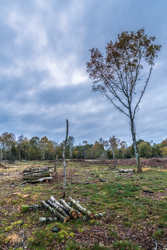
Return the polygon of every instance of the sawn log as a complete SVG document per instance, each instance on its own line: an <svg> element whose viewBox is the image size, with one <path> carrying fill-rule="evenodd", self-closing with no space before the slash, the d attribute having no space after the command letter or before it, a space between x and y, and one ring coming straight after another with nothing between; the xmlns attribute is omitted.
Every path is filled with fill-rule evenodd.
<svg viewBox="0 0 167 250"><path fill-rule="evenodd" d="M65 218L67 218L68 221L70 218L70 216L62 209L64 208L62 208L57 205L55 205L57 204L49 200L46 200L46 204L47 203L53 207L56 208L58 212L62 214Z"/></svg>
<svg viewBox="0 0 167 250"><path fill-rule="evenodd" d="M55 217L58 217L62 223L65 223L67 220L67 218L66 218L62 215L54 208L53 208L44 201L41 201L42 205L46 207L47 208L57 216Z"/></svg>
<svg viewBox="0 0 167 250"><path fill-rule="evenodd" d="M33 211L37 209L41 209L42 207L42 205L32 204L34 205L23 205L19 206L19 211L20 213L24 213L28 211Z"/></svg>
<svg viewBox="0 0 167 250"><path fill-rule="evenodd" d="M69 215L73 218L77 218L78 216L78 215L77 211L70 207L65 201L66 200L60 199L59 198L59 202L62 203L62 204L65 208L69 210Z"/></svg>
<svg viewBox="0 0 167 250"><path fill-rule="evenodd" d="M92 218L94 217L94 213L81 206L80 204L71 197L69 197L70 202L76 206L78 210L84 214L88 215L91 219Z"/></svg>
<svg viewBox="0 0 167 250"><path fill-rule="evenodd" d="M58 218L56 217L41 217L40 216L39 221L41 224L44 223L54 222L58 220Z"/></svg>

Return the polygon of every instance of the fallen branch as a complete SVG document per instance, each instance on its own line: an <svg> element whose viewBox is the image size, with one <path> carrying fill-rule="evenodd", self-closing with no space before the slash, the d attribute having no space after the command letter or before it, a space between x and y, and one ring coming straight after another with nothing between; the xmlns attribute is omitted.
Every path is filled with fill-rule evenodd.
<svg viewBox="0 0 167 250"><path fill-rule="evenodd" d="M20 183L20 185L26 184L26 181L23 181L25 182Z"/></svg>
<svg viewBox="0 0 167 250"><path fill-rule="evenodd" d="M119 169L118 171L121 173L132 173L136 171L133 169Z"/></svg>
<svg viewBox="0 0 167 250"><path fill-rule="evenodd" d="M43 178L42 178L34 180L26 180L26 182L36 183L45 181L52 180L52 177L45 177Z"/></svg>
<svg viewBox="0 0 167 250"><path fill-rule="evenodd" d="M25 168L27 169L23 170L23 174L27 172L27 173L31 173L34 172L35 173L36 172L49 171L49 167L41 167L39 168Z"/></svg>
<svg viewBox="0 0 167 250"><path fill-rule="evenodd" d="M158 246L157 242L155 242L156 246L155 246L154 250L157 250L157 246Z"/></svg>
<svg viewBox="0 0 167 250"><path fill-rule="evenodd" d="M56 217L40 217L39 219L39 223L43 224L44 223L48 223L57 221L59 219Z"/></svg>
<svg viewBox="0 0 167 250"><path fill-rule="evenodd" d="M39 179L43 177L50 177L50 173L45 173L47 174L42 174L34 176L28 176L30 175L26 176L23 176L23 180L34 180Z"/></svg>
<svg viewBox="0 0 167 250"><path fill-rule="evenodd" d="M93 216L96 218L100 218L104 216L105 214L106 216L106 212L101 212L103 213L98 213Z"/></svg>
<svg viewBox="0 0 167 250"><path fill-rule="evenodd" d="M19 211L20 213L24 213L28 211L33 211L34 210L43 208L43 206L35 204L31 205L23 205L19 206Z"/></svg>
<svg viewBox="0 0 167 250"><path fill-rule="evenodd" d="M24 177L29 176L36 176L48 174L50 175L52 173L49 171L44 171L46 172L40 171L42 172L34 172L30 173L32 172L27 172L23 174Z"/></svg>

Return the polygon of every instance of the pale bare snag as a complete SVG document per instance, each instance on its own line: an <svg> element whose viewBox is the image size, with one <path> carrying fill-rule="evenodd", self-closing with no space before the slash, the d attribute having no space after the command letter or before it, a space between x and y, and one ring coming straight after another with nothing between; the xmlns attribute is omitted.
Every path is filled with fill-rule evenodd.
<svg viewBox="0 0 167 250"><path fill-rule="evenodd" d="M56 172L57 165L58 155L56 155L55 163L54 168L54 172Z"/></svg>
<svg viewBox="0 0 167 250"><path fill-rule="evenodd" d="M65 196L66 182L66 168L65 155L65 151L68 138L68 127L69 129L68 118L66 121L66 136L63 147L63 152L62 156L63 160L63 170L64 174L63 187L63 199Z"/></svg>
<svg viewBox="0 0 167 250"><path fill-rule="evenodd" d="M130 120L130 125L134 149L136 158L137 166L137 171L140 172L142 171L136 141L135 116L142 98L144 94L150 78L153 68L154 64L154 60L161 48L161 45L157 45L153 43L155 41L155 37L148 37L145 33L144 28L139 30L136 32L122 32L122 34L118 35L118 39L114 44L111 40L107 45L106 50L106 56L105 58L99 50L94 48L90 50L91 52L91 57L90 62L87 62L87 71L89 74L89 76L93 81L92 91L99 91L102 95L106 96L109 101L114 105L114 107L127 116ZM149 68L148 75L145 80L144 86L140 94L137 102L133 104L133 99L135 92L135 88L137 84L141 79L141 71L143 68L143 61L148 64Z"/></svg>

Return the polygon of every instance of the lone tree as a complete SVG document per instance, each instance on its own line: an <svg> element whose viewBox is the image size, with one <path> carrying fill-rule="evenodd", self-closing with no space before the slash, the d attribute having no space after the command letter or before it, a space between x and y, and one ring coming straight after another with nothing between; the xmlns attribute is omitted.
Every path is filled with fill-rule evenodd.
<svg viewBox="0 0 167 250"><path fill-rule="evenodd" d="M90 62L87 62L87 72L89 73L89 77L94 80L93 81L92 91L99 91L102 95L106 96L115 107L117 109L124 114L130 119L130 125L135 153L137 165L137 171L140 172L142 171L140 163L138 151L136 142L135 115L145 91L149 81L153 68L154 64L154 60L157 55L158 51L160 51L161 45L157 45L153 43L155 41L155 37L148 37L145 33L144 28L139 30L136 32L122 32L122 34L118 35L118 38L114 44L111 40L107 45L106 50L106 56L105 58L99 50L94 48L90 50L91 54ZM141 72L143 68L143 64L146 68L147 75L144 81L144 84L136 102L134 104L134 99L135 89L137 84L141 79Z"/></svg>

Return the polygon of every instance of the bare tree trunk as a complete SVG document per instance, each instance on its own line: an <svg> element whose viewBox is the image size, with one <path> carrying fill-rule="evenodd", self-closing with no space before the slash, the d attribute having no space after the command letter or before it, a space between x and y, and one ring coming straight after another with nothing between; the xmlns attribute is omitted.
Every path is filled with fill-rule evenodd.
<svg viewBox="0 0 167 250"><path fill-rule="evenodd" d="M140 172L138 173L142 172L142 169L140 163L139 155L136 141L136 137L135 130L134 121L132 117L130 115L130 120L131 130L133 143L135 154L137 166L137 172Z"/></svg>
<svg viewBox="0 0 167 250"><path fill-rule="evenodd" d="M128 107L129 111L130 122L132 137L133 143L135 154L137 166L137 172L140 172L138 173L142 172L142 169L140 163L139 155L136 141L135 125L134 122L134 115L132 115L131 105L131 101L129 99L128 103L129 105L129 109Z"/></svg>
<svg viewBox="0 0 167 250"><path fill-rule="evenodd" d="M63 168L64 174L63 187L63 191L65 197L66 182L66 166L65 157L65 153L66 145L68 137L68 118L66 121L66 136L63 147L63 156L62 154L63 162Z"/></svg>
<svg viewBox="0 0 167 250"><path fill-rule="evenodd" d="M133 143L135 154L137 166L137 172L142 172L142 169L140 163L139 155L137 146L135 133L133 130L132 133Z"/></svg>
<svg viewBox="0 0 167 250"><path fill-rule="evenodd" d="M57 163L58 155L56 155L56 158L54 168L55 173L56 171Z"/></svg>
<svg viewBox="0 0 167 250"><path fill-rule="evenodd" d="M20 145L19 147L19 161L20 159Z"/></svg>
<svg viewBox="0 0 167 250"><path fill-rule="evenodd" d="M113 149L113 156L114 164L114 168L116 168L116 163L115 152L115 148L113 147L112 151Z"/></svg>
<svg viewBox="0 0 167 250"><path fill-rule="evenodd" d="M10 145L10 149L9 153L10 151L9 155L9 159L11 159L11 147Z"/></svg>
<svg viewBox="0 0 167 250"><path fill-rule="evenodd" d="M1 149L1 162L2 160L2 147Z"/></svg>
<svg viewBox="0 0 167 250"><path fill-rule="evenodd" d="M72 153L71 144L70 147L70 160L72 157Z"/></svg>

